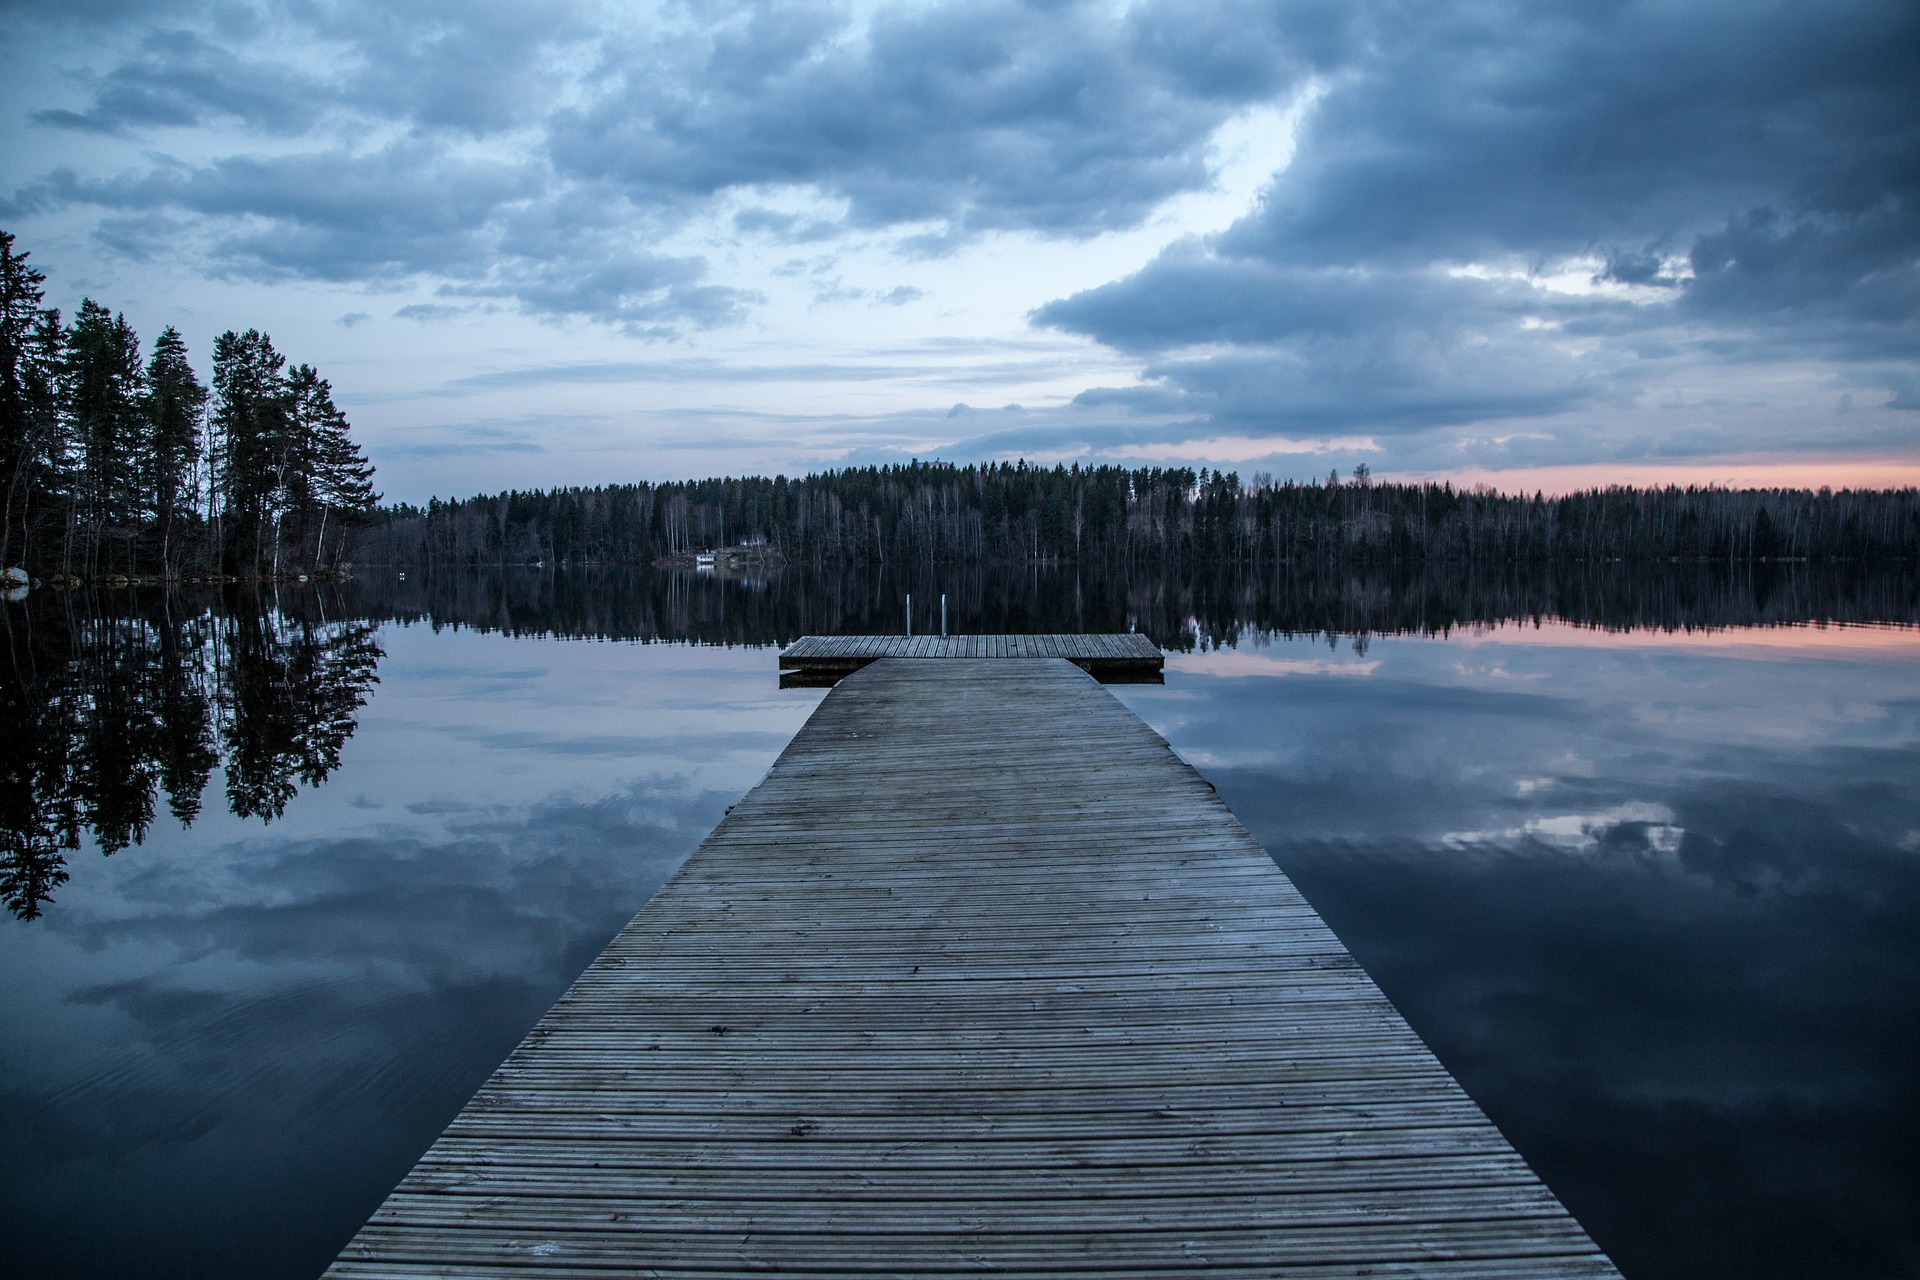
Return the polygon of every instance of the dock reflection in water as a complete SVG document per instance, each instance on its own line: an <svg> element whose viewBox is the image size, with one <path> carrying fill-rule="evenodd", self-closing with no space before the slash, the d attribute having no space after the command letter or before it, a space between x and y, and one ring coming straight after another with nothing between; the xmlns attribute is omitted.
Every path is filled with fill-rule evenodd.
<svg viewBox="0 0 1920 1280"><path fill-rule="evenodd" d="M1913 574L1800 566L1570 574L1514 569L1391 576L1077 575L1071 569L869 577L539 573L367 576L349 592L304 591L263 607L240 596L34 595L4 609L0 763L9 899L29 920L0 919L0 1101L11 1121L0 1146L0 1270L44 1276L315 1276L537 1017L776 756L822 695L778 689L772 648L807 633L895 631L902 597L947 598L955 632L1141 631L1171 651L1166 686L1121 695L1207 775L1436 1051L1632 1277L1898 1275L1920 1270L1919 1184L1906 1153L1920 1145L1920 801L1920 607Z"/></svg>

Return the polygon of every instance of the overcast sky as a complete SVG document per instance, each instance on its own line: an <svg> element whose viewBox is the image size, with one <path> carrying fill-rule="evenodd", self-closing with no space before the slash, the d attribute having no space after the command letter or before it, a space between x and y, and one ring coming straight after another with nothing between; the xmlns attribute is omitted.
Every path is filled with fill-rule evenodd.
<svg viewBox="0 0 1920 1280"><path fill-rule="evenodd" d="M0 226L17 234L63 308L88 296L125 311L147 339L178 324L203 369L216 332L255 325L331 378L391 497L928 458L1179 462L1302 477L1355 466L1535 488L1620 478L1920 483L1920 4L1884 3L1253 3L675 4L390 0L0 0L7 25L0 85Z"/></svg>

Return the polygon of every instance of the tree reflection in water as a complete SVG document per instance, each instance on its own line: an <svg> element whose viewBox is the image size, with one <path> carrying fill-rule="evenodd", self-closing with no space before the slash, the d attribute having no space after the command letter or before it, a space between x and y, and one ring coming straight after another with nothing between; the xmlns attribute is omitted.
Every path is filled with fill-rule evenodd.
<svg viewBox="0 0 1920 1280"><path fill-rule="evenodd" d="M368 571L361 580L258 599L249 595L39 593L0 608L0 679L0 894L18 917L34 919L66 878L65 860L89 833L105 854L142 842L162 794L180 823L194 822L214 767L224 765L228 808L241 817L278 818L297 793L333 772L375 681L382 623L475 629L513 635L737 645L782 645L804 634L891 633L903 628L905 599L918 601L917 629L937 627L943 598L955 633L1139 631L1175 652L1293 636L1433 635L1516 620L1557 620L1600 629L1673 631L1820 624L1920 623L1920 573L1912 566L1796 563L1563 566L1511 563L1358 570L1165 565L1118 570L1068 565L999 566L923 564L873 570L787 568L735 577L635 568Z"/></svg>
<svg viewBox="0 0 1920 1280"><path fill-rule="evenodd" d="M361 708L378 680L378 623L329 620L325 596L317 591L294 600L189 599L176 595L107 602L94 595L37 593L32 603L0 611L0 642L7 650L0 704L0 896L17 918L36 919L68 877L66 861L88 835L107 856L144 841L161 795L183 826L197 819L214 768L224 765L227 805L235 815L269 821L281 816L302 785L318 785L337 767Z"/></svg>

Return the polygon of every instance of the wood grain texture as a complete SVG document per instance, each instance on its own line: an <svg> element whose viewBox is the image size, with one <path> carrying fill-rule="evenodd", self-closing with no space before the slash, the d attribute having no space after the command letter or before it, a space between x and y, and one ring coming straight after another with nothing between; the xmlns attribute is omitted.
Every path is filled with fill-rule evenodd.
<svg viewBox="0 0 1920 1280"><path fill-rule="evenodd" d="M1251 1276L1616 1277L1611 1264L1428 1050L1201 777L1066 657L873 660L831 692L774 767L528 1035L342 1253L328 1274L337 1277L810 1276ZM1019 651L1006 637L965 637L966 652Z"/></svg>
<svg viewBox="0 0 1920 1280"><path fill-rule="evenodd" d="M782 651L779 662L783 687L829 687L864 666L885 658L946 659L992 658L1022 660L1061 658L1073 663L1104 683L1158 683L1163 679L1164 656L1146 636L1131 634L1065 634L930 636L804 636Z"/></svg>

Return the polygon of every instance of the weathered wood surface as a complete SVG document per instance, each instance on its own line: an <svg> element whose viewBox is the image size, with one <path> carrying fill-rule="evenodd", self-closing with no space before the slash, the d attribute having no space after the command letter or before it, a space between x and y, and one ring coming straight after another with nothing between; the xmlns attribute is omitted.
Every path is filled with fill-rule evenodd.
<svg viewBox="0 0 1920 1280"><path fill-rule="evenodd" d="M1146 636L1127 634L1076 634L908 636L874 635L801 637L782 652L779 662L783 686L828 686L872 662L888 657L954 659L997 658L1064 658L1106 683L1159 683L1165 661L1159 648Z"/></svg>
<svg viewBox="0 0 1920 1280"><path fill-rule="evenodd" d="M1609 1262L1430 1053L1209 787L1136 717L1067 661L886 661L867 667L831 693L770 772L541 1021L344 1251L330 1277L859 1275L1615 1277Z"/></svg>

